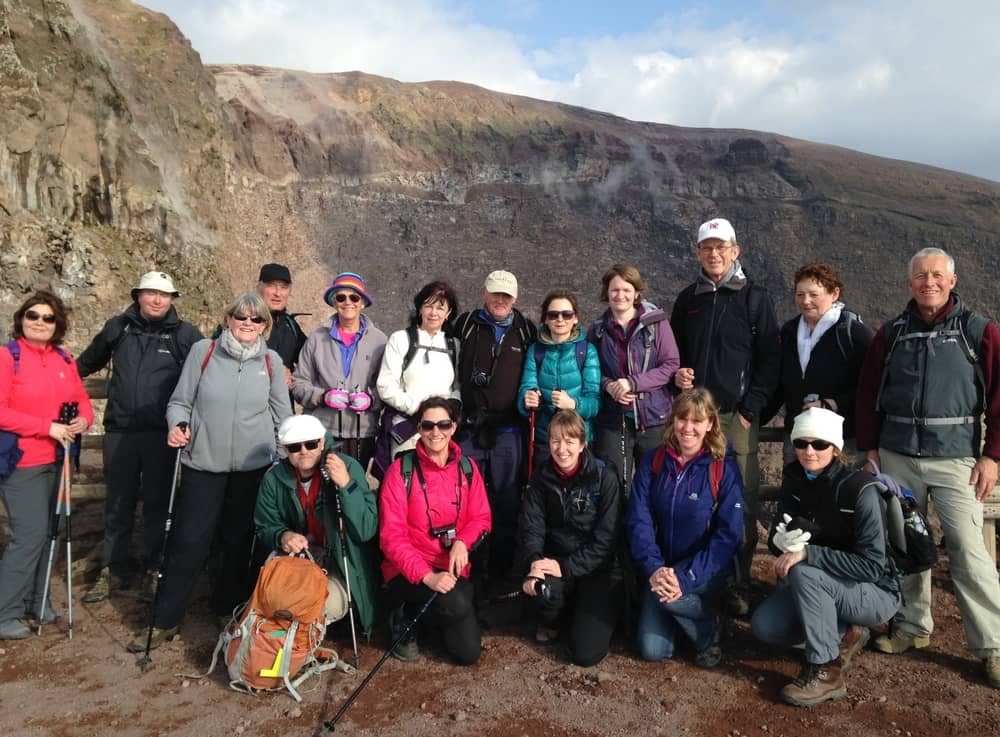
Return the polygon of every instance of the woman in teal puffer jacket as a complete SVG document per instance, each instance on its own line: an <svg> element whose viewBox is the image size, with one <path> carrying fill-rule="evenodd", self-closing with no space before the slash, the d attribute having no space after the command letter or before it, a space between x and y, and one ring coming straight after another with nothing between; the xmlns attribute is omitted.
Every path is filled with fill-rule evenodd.
<svg viewBox="0 0 1000 737"><path fill-rule="evenodd" d="M525 359L519 391L518 408L522 415L529 416L532 411L536 412L535 442L533 463L536 467L549 457L547 429L552 415L559 409L574 409L585 421L588 441L593 437L591 421L597 414L600 404L600 364L596 348L586 341L585 333L579 329L579 313L577 299L571 291L556 288L546 296L541 307L541 322L536 343L531 346Z"/></svg>

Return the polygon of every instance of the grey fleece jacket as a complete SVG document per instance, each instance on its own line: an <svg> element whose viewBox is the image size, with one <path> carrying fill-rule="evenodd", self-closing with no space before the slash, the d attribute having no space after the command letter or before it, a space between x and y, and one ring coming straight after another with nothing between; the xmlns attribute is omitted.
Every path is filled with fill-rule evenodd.
<svg viewBox="0 0 1000 737"><path fill-rule="evenodd" d="M190 423L191 437L181 456L183 465L202 471L220 473L255 470L268 466L276 460L276 427L292 413L281 357L273 350L265 349L270 358L270 373L263 352L242 362L227 352L222 341L206 339L195 344L187 357L180 378L167 406L167 424L170 429L182 422ZM205 359L213 342L217 344L206 364Z"/></svg>

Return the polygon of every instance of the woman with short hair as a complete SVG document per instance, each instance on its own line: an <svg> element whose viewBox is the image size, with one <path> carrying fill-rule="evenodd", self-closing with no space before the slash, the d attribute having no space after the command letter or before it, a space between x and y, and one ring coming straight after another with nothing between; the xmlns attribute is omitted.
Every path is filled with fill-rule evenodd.
<svg viewBox="0 0 1000 737"><path fill-rule="evenodd" d="M41 611L46 585L45 544L49 529L50 514L59 482L57 451L68 452L70 444L93 424L93 410L72 357L61 346L68 328L67 309L58 295L42 290L29 297L13 315L12 340L0 348L0 443L3 447L3 457L0 461L0 497L6 507L11 536L0 560L0 640L27 638L32 632L21 620L30 619L45 625L61 618L48 597L45 612ZM59 421L65 403L77 403L78 415L68 424Z"/></svg>
<svg viewBox="0 0 1000 737"><path fill-rule="evenodd" d="M443 397L430 397L421 402L415 413L419 437L415 449L396 458L386 473L379 491L380 543L384 558L382 566L390 609L390 642L394 642L429 598L435 597L427 612L427 622L441 628L446 651L461 666L475 663L480 657L480 630L475 610L469 554L483 535L491 530L491 514L482 477L476 464L463 457L458 443L453 440L460 419L455 403ZM392 652L399 660L415 660L420 656L414 629Z"/></svg>
<svg viewBox="0 0 1000 737"><path fill-rule="evenodd" d="M219 554L210 591L213 615L224 620L252 591L250 556L254 531L253 518L261 477L277 458L275 438L278 425L292 413L280 355L266 347L265 338L272 320L270 311L259 294L248 292L238 296L225 308L222 332L218 338L199 341L191 348L167 408L168 446L179 449L184 470L177 494L175 515L165 567L166 572L153 621L152 648L176 635L198 578L215 540ZM147 647L144 634L128 645L136 653Z"/></svg>

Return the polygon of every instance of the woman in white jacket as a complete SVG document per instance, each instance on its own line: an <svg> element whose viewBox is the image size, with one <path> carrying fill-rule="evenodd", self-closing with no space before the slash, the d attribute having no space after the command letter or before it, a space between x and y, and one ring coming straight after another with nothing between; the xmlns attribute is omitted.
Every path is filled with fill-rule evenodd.
<svg viewBox="0 0 1000 737"><path fill-rule="evenodd" d="M460 394L455 371L458 361L458 340L450 335L451 323L459 311L454 289L444 281L433 281L420 289L413 299L415 310L408 328L391 333L386 345L377 382L378 397L392 410L384 413L380 431L386 434L381 443L387 447L386 457L376 459L385 469L398 452L414 448L418 437L412 415L423 400L434 395L459 400Z"/></svg>

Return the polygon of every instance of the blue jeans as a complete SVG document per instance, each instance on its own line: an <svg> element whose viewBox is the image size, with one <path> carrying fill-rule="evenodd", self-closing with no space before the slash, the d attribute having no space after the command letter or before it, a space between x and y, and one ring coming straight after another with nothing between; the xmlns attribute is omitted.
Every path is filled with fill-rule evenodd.
<svg viewBox="0 0 1000 737"><path fill-rule="evenodd" d="M718 615L710 600L725 588L725 576L720 573L705 584L670 603L661 603L658 596L646 585L638 626L638 644L641 657L648 661L659 661L671 658L674 654L676 635L678 628L691 642L699 653L716 642L718 637Z"/></svg>

